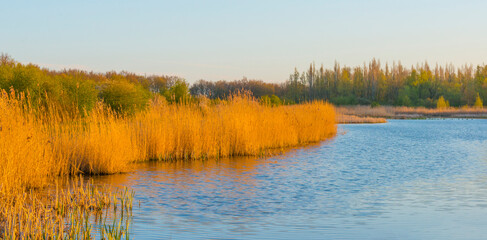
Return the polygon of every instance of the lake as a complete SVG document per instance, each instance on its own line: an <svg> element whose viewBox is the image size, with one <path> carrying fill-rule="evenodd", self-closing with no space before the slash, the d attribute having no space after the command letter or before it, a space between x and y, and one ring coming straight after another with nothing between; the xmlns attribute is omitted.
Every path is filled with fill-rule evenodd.
<svg viewBox="0 0 487 240"><path fill-rule="evenodd" d="M387 124L367 125L339 125L337 137L316 145L289 150L281 155L267 158L240 158L199 161L181 161L169 163L150 163L137 165L135 171L125 174L96 177L95 182L131 187L136 192L130 236L136 239L478 239L485 239L487 233L487 120L448 120L390 120Z"/></svg>

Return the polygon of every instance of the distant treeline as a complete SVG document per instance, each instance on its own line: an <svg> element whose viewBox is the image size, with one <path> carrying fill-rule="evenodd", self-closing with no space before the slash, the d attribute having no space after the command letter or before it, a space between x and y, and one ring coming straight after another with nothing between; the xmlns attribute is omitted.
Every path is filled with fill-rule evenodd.
<svg viewBox="0 0 487 240"><path fill-rule="evenodd" d="M126 72L118 72L97 73L78 70L53 71L30 64L20 64L7 55L3 54L0 57L0 89L10 90L27 95L31 105L57 104L65 108L82 112L91 110L98 101L102 101L116 111L130 114L145 108L153 96L162 95L168 102L198 101L198 96L205 96L211 99L225 99L232 94L243 91L250 92L263 103L274 105L299 103L314 100L326 100L339 105L372 104L436 107L438 100L441 96L452 106L474 105L478 95L484 102L487 98L487 66L465 66L458 69L451 65L430 67L427 63L406 69L399 63L382 67L379 61L374 59L367 65L352 68L341 67L337 62L332 69L325 69L322 65L318 68L312 63L307 71L300 72L296 69L285 82L279 84L247 79L232 81L210 81L200 80L190 86L185 80L176 76L144 76Z"/></svg>
<svg viewBox="0 0 487 240"><path fill-rule="evenodd" d="M296 69L285 83L279 84L266 83L261 81L251 80L223 81L213 82L201 80L192 85L190 90L193 95L201 94L211 98L222 98L235 91L243 89L250 91L257 97L276 95L283 103L296 103L319 99L327 100L339 105L378 104L402 106L413 106L436 107L438 99L442 96L453 106L474 105L478 96L485 102L487 98L487 66L464 66L458 69L451 65L430 67L427 63L407 68L399 63L394 63L391 67L387 64L382 68L380 61L374 59L367 65L353 67L341 67L337 62L332 69L325 69L322 65L318 68L312 63L307 71L300 72Z"/></svg>

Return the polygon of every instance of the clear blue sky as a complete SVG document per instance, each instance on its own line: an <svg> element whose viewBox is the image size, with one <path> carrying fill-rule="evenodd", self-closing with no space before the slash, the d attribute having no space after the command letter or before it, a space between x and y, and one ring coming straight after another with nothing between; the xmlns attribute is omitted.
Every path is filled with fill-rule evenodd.
<svg viewBox="0 0 487 240"><path fill-rule="evenodd" d="M74 67L100 72L126 70L137 73L174 74L186 78L190 83L199 79L214 80L233 80L245 77L272 82L283 82L295 68L304 69L313 61L331 68L335 60L343 65L352 66L358 65L375 57L384 62L400 61L407 66L421 62L462 65L487 63L487 1L407 0L347 1L305 1L283 0L233 1L229 0L215 1L66 1L0 1L0 52L8 53L18 61L25 63L31 62L54 69Z"/></svg>

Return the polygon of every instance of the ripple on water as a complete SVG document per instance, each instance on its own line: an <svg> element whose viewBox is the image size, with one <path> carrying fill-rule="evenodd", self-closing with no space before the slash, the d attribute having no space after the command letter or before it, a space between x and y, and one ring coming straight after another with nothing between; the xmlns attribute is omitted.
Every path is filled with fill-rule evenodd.
<svg viewBox="0 0 487 240"><path fill-rule="evenodd" d="M163 238L186 239L210 238L227 239L241 238L254 239L321 239L325 238L342 239L476 239L481 239L487 235L487 159L487 120L392 120L385 124L369 125L341 125L337 137L318 145L293 150L280 156L266 159L247 158L143 164L133 173L121 175L98 177L97 181L131 186L136 192L136 202L141 201L141 207L134 208L133 236L139 239L156 239Z"/></svg>

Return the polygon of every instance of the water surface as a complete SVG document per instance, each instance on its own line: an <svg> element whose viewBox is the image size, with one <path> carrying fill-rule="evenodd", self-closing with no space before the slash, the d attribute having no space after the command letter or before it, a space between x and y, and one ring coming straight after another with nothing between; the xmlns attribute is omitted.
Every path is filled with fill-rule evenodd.
<svg viewBox="0 0 487 240"><path fill-rule="evenodd" d="M240 158L216 160L141 164L130 174L97 177L96 182L130 186L136 193L131 237L138 239L485 239L487 233L487 120L392 120L385 124L367 125L339 125L339 135L332 139L313 146L292 150L282 155L269 158Z"/></svg>

